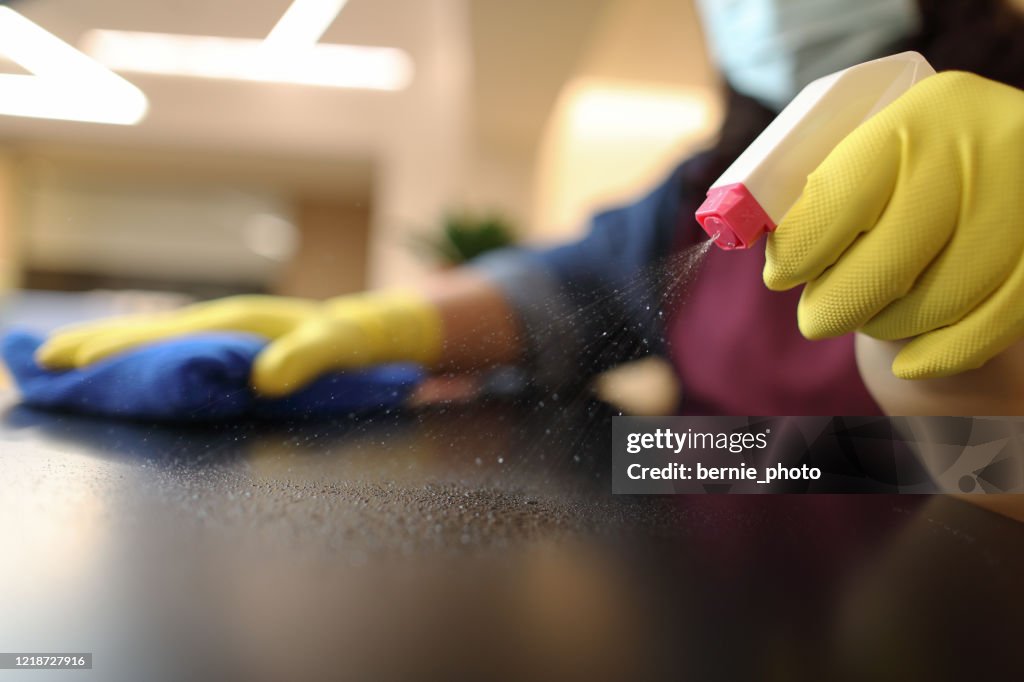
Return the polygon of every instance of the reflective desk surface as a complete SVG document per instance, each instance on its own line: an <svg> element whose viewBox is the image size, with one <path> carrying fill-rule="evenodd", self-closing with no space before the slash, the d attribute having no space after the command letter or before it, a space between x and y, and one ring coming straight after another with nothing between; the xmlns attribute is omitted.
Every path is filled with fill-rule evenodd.
<svg viewBox="0 0 1024 682"><path fill-rule="evenodd" d="M246 424L175 428L38 413L15 404L8 393L0 427L0 538L0 651L94 651L93 671L0 672L0 680L570 679L982 679L990 671L1012 680L1024 675L1024 526L969 504L945 497L835 496L612 497L609 476L610 410L599 404L435 407L402 416L274 426Z"/></svg>

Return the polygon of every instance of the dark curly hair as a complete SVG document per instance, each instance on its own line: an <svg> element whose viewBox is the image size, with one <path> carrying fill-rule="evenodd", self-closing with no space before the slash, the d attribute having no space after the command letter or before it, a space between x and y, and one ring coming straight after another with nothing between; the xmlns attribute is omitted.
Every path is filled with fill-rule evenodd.
<svg viewBox="0 0 1024 682"><path fill-rule="evenodd" d="M1005 0L918 0L922 17L921 31L900 46L921 52L938 71L951 70L967 71L1020 88L1024 88L1024 15Z"/></svg>

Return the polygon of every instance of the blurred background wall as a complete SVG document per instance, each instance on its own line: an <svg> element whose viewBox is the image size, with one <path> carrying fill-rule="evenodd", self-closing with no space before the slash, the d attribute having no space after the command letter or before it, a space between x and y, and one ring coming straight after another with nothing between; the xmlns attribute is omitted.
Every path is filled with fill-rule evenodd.
<svg viewBox="0 0 1024 682"><path fill-rule="evenodd" d="M96 56L145 94L149 111L135 126L0 115L0 253L4 286L67 290L131 287L211 296L241 291L263 291L320 297L364 288L412 281L434 265L410 246L414 235L436 234L446 210L466 210L503 215L530 241L558 241L579 232L589 211L637 193L653 182L687 151L711 137L719 116L716 81L709 69L693 10L687 0L348 0L318 41L322 44L389 47L402 50L412 68L408 81L388 90L145 73L131 63L140 53L106 55L101 38L163 34L261 40L293 4L290 0L14 0L9 7L73 47ZM0 58L0 75L26 75L24 66Z"/></svg>

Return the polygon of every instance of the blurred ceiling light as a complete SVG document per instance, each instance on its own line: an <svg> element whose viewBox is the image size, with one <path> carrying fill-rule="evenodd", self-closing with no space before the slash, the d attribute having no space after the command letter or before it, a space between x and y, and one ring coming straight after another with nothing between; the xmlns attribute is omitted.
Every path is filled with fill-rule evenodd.
<svg viewBox="0 0 1024 682"><path fill-rule="evenodd" d="M0 7L0 52L32 74L0 74L0 114L16 116L126 125L138 124L148 111L148 100L141 90L21 15L6 7Z"/></svg>
<svg viewBox="0 0 1024 682"><path fill-rule="evenodd" d="M572 79L563 87L547 123L539 145L530 224L544 226L544 231L531 234L535 239L553 242L579 236L578 229L587 224L589 216L604 207L633 200L657 184L678 161L712 138L721 116L717 93L712 89L585 76Z"/></svg>
<svg viewBox="0 0 1024 682"><path fill-rule="evenodd" d="M208 78L392 91L403 90L412 79L413 65L410 56L399 48L327 44L317 42L346 4L348 0L295 0L265 40L105 30L91 30L83 40L83 50L108 67L119 71Z"/></svg>
<svg viewBox="0 0 1024 682"><path fill-rule="evenodd" d="M119 71L195 77L380 90L400 90L410 82L413 64L407 54L396 48L322 44L280 50L268 46L261 40L101 30L89 31L83 41L83 49L104 65Z"/></svg>
<svg viewBox="0 0 1024 682"><path fill-rule="evenodd" d="M266 44L278 47L308 46L317 43L349 0L295 0L290 6L266 39Z"/></svg>
<svg viewBox="0 0 1024 682"><path fill-rule="evenodd" d="M636 86L593 86L578 89L570 106L571 124L579 136L606 139L627 139L640 138L672 139L701 130L708 125L709 109L707 97L700 93L681 92L677 89Z"/></svg>

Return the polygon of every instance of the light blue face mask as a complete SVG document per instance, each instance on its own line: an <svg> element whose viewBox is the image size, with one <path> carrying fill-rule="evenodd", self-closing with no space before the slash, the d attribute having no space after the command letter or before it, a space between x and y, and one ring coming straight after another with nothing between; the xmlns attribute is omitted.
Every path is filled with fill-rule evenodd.
<svg viewBox="0 0 1024 682"><path fill-rule="evenodd" d="M858 63L882 56L885 49L916 30L920 20L916 0L696 0L712 55L734 88L779 111L807 84L818 78Z"/></svg>

